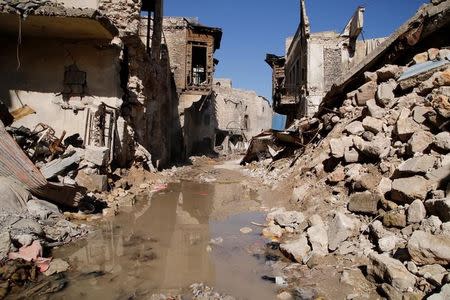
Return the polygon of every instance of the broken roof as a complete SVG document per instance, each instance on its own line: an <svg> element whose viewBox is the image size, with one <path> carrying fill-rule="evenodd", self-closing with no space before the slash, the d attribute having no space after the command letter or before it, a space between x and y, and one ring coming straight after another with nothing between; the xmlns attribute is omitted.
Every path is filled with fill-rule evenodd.
<svg viewBox="0 0 450 300"><path fill-rule="evenodd" d="M319 111L323 108L331 105L344 93L346 93L360 85L363 80L364 72L375 70L387 64L408 63L402 60L409 59L413 53L433 47L441 47L450 45L450 37L448 33L450 28L450 0L432 0L432 3L422 6L415 15L405 23L379 46L357 65L344 74L339 82L335 84L324 98Z"/></svg>
<svg viewBox="0 0 450 300"><path fill-rule="evenodd" d="M201 33L211 35L214 37L214 45L215 49L220 49L222 37L223 33L221 28L213 27L206 26L199 22L198 17L164 17L164 20L170 21L178 23L174 28L180 27L183 28L187 27L193 30L198 33ZM179 24L180 21L185 23L183 25Z"/></svg>
<svg viewBox="0 0 450 300"><path fill-rule="evenodd" d="M18 0L0 0L0 31L9 34L17 35L18 15L22 17L22 35L70 38L111 39L118 34L118 30L109 19L97 10L89 8L68 8L60 4L43 0L32 0L28 1Z"/></svg>

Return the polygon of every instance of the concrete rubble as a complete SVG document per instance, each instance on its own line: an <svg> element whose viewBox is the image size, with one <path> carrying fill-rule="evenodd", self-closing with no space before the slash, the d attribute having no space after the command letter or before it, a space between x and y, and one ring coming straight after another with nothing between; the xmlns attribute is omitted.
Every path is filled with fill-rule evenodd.
<svg viewBox="0 0 450 300"><path fill-rule="evenodd" d="M291 156L272 165L272 172L289 173L284 178L267 180L277 188L291 186L294 190L291 205L306 217L319 214L324 221L321 228L306 225L293 231L275 219L267 229L272 232L278 225L276 239L281 241L281 253L296 263L307 265L313 273L317 254L324 259L331 256L338 260L344 254L351 261L361 263L367 270L365 280L376 286L379 293L389 299L401 299L406 293L421 300L425 295L433 295L429 299L444 299L447 284L450 247L449 233L450 209L449 201L450 151L447 145L450 140L448 119L449 107L434 104L434 99L447 98L446 89L449 85L444 74L450 70L450 62L447 57L437 58L432 63L424 52L407 66L387 65L373 72L378 76L368 76L364 85L344 97L352 97L338 103L343 105L314 116L321 119L320 138L311 140L299 157ZM414 74L408 77L411 68L418 69L420 64L438 63L443 62L438 69L433 72ZM329 120L338 115L339 121L334 123ZM258 171L259 177L270 174ZM408 79L407 87L401 83ZM446 49L429 50L438 52ZM250 175L252 168L248 165Z"/></svg>

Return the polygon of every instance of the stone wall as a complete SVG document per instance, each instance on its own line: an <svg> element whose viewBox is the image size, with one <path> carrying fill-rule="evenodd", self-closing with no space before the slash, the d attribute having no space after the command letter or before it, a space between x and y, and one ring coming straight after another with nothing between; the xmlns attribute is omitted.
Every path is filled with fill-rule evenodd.
<svg viewBox="0 0 450 300"><path fill-rule="evenodd" d="M242 132L245 137L246 142L250 141L252 137L264 130L271 129L273 113L270 103L264 98L258 95L253 91L249 91L232 88L231 81L227 79L217 79L213 87L215 95L215 111L217 122L217 130L224 131Z"/></svg>

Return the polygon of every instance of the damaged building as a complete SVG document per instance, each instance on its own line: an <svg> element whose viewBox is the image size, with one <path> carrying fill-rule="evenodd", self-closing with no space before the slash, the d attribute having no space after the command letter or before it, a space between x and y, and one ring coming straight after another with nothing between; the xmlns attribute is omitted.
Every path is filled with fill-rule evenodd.
<svg viewBox="0 0 450 300"><path fill-rule="evenodd" d="M43 124L55 132L57 138L77 134L85 146L105 147L109 149L109 161L125 167L139 155L156 165L163 166L182 155L170 146L179 143L179 126L172 126L167 130L169 122L177 122L178 96L173 85L168 59L161 47L162 25L162 0L112 2L108 1L0 1L0 29L3 48L0 52L0 100L14 117L13 127L22 126L34 130ZM144 42L140 38L141 13L150 14L152 31L145 31Z"/></svg>
<svg viewBox="0 0 450 300"><path fill-rule="evenodd" d="M218 152L226 153L241 152L246 150L251 139L263 131L271 128L273 113L271 105L268 100L263 97L256 94L256 92L232 88L232 81L229 79L216 79L213 86L214 94L214 101L217 123L215 145Z"/></svg>
<svg viewBox="0 0 450 300"><path fill-rule="evenodd" d="M179 99L178 112L182 129L184 142L184 154L188 157L194 154L201 154L213 152L215 142L214 138L217 121L214 113L213 96L213 82L215 67L218 62L214 57L214 52L220 48L222 33L221 29L202 25L196 18L165 17L163 23L164 43L168 50L171 69L174 75L174 79Z"/></svg>
<svg viewBox="0 0 450 300"><path fill-rule="evenodd" d="M266 61L273 70L272 74L273 90L273 101L274 111L287 116L287 123L288 127L294 120L307 116L311 117L317 111L322 99L336 81L338 81L344 71L355 65L370 53L382 42L384 38L365 40L357 40L363 29L365 8L359 6L341 33L331 31L312 33L304 0L300 4L300 22L295 35L286 40L286 53L282 56L267 54Z"/></svg>

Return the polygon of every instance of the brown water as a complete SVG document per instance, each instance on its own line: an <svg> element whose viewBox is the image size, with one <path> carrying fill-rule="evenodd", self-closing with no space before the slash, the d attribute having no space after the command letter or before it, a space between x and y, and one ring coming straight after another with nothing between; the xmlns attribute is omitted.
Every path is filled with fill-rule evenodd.
<svg viewBox="0 0 450 300"><path fill-rule="evenodd" d="M263 214L256 211L262 206L258 193L248 191L238 184L200 184L188 182L182 182L169 185L167 190L140 201L138 206L105 223L86 240L54 251L54 256L68 260L73 269L68 273L69 286L60 293L52 295L51 299L149 299L151 295L160 293L173 295L186 293L191 284L202 282L214 287L217 291L231 295L239 299L274 299L276 295L276 287L271 283L261 280L262 275L271 275L271 269L264 260L255 255L264 252L265 242L260 235L260 228L250 225L252 221L263 222ZM249 234L242 234L239 229L246 226L254 230ZM210 243L211 239L222 237L223 242L217 245Z"/></svg>

